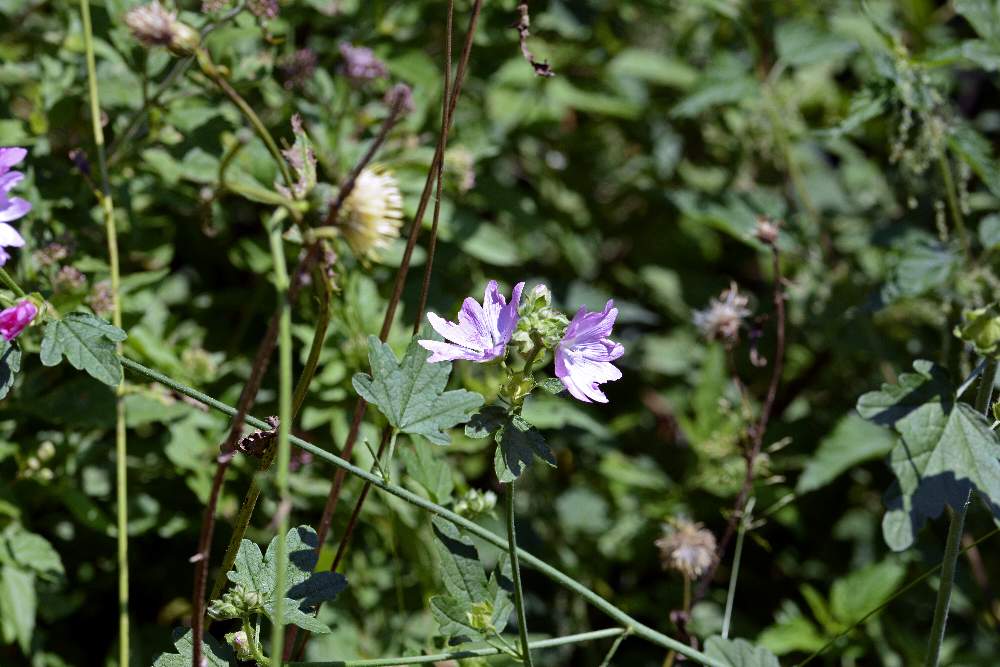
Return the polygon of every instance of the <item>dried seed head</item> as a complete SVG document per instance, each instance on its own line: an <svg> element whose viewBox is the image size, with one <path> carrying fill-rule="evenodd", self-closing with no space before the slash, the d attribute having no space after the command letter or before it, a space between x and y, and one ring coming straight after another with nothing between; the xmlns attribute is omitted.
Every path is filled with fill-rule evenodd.
<svg viewBox="0 0 1000 667"><path fill-rule="evenodd" d="M769 218L761 216L757 220L757 225L755 231L755 235L757 239L766 244L772 246L776 244L779 234L779 224L771 221Z"/></svg>
<svg viewBox="0 0 1000 667"><path fill-rule="evenodd" d="M699 577L715 562L716 540L713 534L704 528L701 523L694 523L682 518L676 518L663 525L663 536L654 542L659 549L663 568L677 571L691 581Z"/></svg>
<svg viewBox="0 0 1000 667"><path fill-rule="evenodd" d="M278 0L248 0L247 7L257 17L263 19L273 19L277 17L279 12Z"/></svg>
<svg viewBox="0 0 1000 667"><path fill-rule="evenodd" d="M200 36L197 31L177 19L177 12L165 9L158 0L132 8L124 16L124 21L136 39L146 47L165 46L176 55L191 55L200 44Z"/></svg>
<svg viewBox="0 0 1000 667"><path fill-rule="evenodd" d="M391 172L385 171L377 167L367 167L359 175L351 192L344 202L342 208L341 228L345 238L356 256L360 258L377 258L399 234L403 218L402 200L397 181Z"/></svg>
<svg viewBox="0 0 1000 667"><path fill-rule="evenodd" d="M719 298L713 299L705 310L695 311L693 319L695 325L708 340L721 340L728 345L735 343L738 339L744 318L750 315L751 311L747 308L749 301L748 297L739 294L737 285L734 281L728 290L723 291Z"/></svg>

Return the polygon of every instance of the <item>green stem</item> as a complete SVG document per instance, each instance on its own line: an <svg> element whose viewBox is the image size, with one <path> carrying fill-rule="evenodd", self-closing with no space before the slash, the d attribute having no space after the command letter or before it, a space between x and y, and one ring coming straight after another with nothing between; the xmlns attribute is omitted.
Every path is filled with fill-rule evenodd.
<svg viewBox="0 0 1000 667"><path fill-rule="evenodd" d="M517 615L518 629L521 645L521 656L525 667L532 667L532 663L525 611L523 601L523 596L515 528L515 483L513 479L507 486L507 548L510 556L514 589L514 599Z"/></svg>
<svg viewBox="0 0 1000 667"><path fill-rule="evenodd" d="M723 639L728 639L733 608L745 534L749 525L755 503L755 499L751 497L746 504L737 537L734 554L733 568L731 573L721 633Z"/></svg>
<svg viewBox="0 0 1000 667"><path fill-rule="evenodd" d="M609 667L612 659L617 652L623 642L632 632L631 628L629 628L616 638L609 650L600 664L599 667Z"/></svg>
<svg viewBox="0 0 1000 667"><path fill-rule="evenodd" d="M293 189L295 182L287 163L270 132L250 105L229 83L218 70L205 49L199 49L197 55L202 70L233 102L256 131L275 161L288 188Z"/></svg>
<svg viewBox="0 0 1000 667"><path fill-rule="evenodd" d="M457 661L467 658L492 656L504 653L502 649L493 647L430 655L362 660L295 662L285 663L291 667L390 667L398 665L409 665L428 664L453 660ZM619 637L619 641L629 632L620 628L611 628L532 642L531 648L540 649L549 648L612 637Z"/></svg>
<svg viewBox="0 0 1000 667"><path fill-rule="evenodd" d="M24 298L27 296L24 291L9 274L5 269L0 268L0 281L10 289L19 298Z"/></svg>
<svg viewBox="0 0 1000 667"><path fill-rule="evenodd" d="M946 150L938 158L938 165L945 187L948 204L951 215L967 258L971 259L972 255L971 246L959 203L952 171Z"/></svg>
<svg viewBox="0 0 1000 667"><path fill-rule="evenodd" d="M925 667L937 667L940 658L939 654L944 638L961 541L965 518L971 495L970 490L960 508L949 508L950 522L942 563L942 570L927 651L924 663ZM987 362L982 374L975 401L975 408L988 416L991 398L998 367L997 359L990 357Z"/></svg>
<svg viewBox="0 0 1000 667"><path fill-rule="evenodd" d="M97 81L93 36L89 0L80 0L93 136L97 154L101 183L100 201L105 225L110 271L113 325L120 329L122 325L119 261L114 209L107 164ZM126 667L129 663L129 600L127 474L127 438L123 395L124 397L124 380L116 389L116 422L115 431L117 542L119 623L119 665ZM119 355L122 349L120 342L117 346Z"/></svg>
<svg viewBox="0 0 1000 667"><path fill-rule="evenodd" d="M631 627L635 635L661 647L674 650L709 667L728 667L728 665L645 625L561 571L519 547L516 552L522 561L556 583L575 593L625 627ZM294 435L288 437L291 443L378 488L434 515L439 516L496 547L507 549L506 539L479 525L425 498L404 488L387 482L378 476ZM128 358L120 357L124 367L162 384L181 394L189 397L229 416L236 416L235 408ZM244 422L259 429L269 428L267 423L248 414Z"/></svg>
<svg viewBox="0 0 1000 667"><path fill-rule="evenodd" d="M286 534L289 522L288 517L291 507L291 498L288 481L288 472L290 457L290 447L289 440L292 417L292 365L291 304L285 296L290 282L285 260L280 220L284 217L279 210L271 219L270 242L273 261L276 290L282 302L279 324L278 344L279 352L279 426L278 431L276 484L278 497L275 590L279 592L274 603L275 626L272 630L271 654L272 666L279 667L282 663L284 636L284 609L287 556Z"/></svg>
<svg viewBox="0 0 1000 667"><path fill-rule="evenodd" d="M330 320L330 309L331 289L328 281L324 279L316 281L321 294L319 317L315 328L307 361L297 383L293 397L292 414L293 421L301 409L308 389L315 374ZM228 580L227 575L234 565L239 546L246 533L261 490L256 477L254 476L245 495L235 522L233 532L219 572L213 584L210 599L218 599ZM269 448L260 460L257 473L267 472L273 462L275 453L274 448Z"/></svg>

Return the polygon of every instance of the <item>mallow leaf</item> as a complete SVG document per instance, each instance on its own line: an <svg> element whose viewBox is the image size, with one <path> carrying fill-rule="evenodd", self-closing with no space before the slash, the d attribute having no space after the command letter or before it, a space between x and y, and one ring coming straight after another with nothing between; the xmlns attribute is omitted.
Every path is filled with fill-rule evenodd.
<svg viewBox="0 0 1000 667"><path fill-rule="evenodd" d="M885 497L888 509L883 521L883 535L888 545L897 552L912 545L916 533L928 519L940 515L946 504L958 508L964 503L972 487L986 498L995 516L1000 516L1000 437L992 430L987 419L970 405L956 401L946 371L929 361L919 360L913 363L914 373L902 373L897 384L884 384L880 390L863 394L856 405L861 416L875 423L894 429L901 436L890 455L890 464L897 479Z"/></svg>
<svg viewBox="0 0 1000 667"><path fill-rule="evenodd" d="M506 558L502 558L496 570L487 578L474 543L455 526L444 519L434 518L433 522L435 534L435 547L441 562L440 572L447 594L431 598L431 610L442 634L451 638L474 639L482 640L503 631L513 610L513 604L510 598L511 585L509 563Z"/></svg>
<svg viewBox="0 0 1000 667"><path fill-rule="evenodd" d="M705 645L705 654L716 659L731 667L781 667L776 656L765 648L755 646L751 643L742 639L731 640L716 636L708 639Z"/></svg>
<svg viewBox="0 0 1000 667"><path fill-rule="evenodd" d="M493 434L497 446L494 458L495 470L498 480L502 483L508 483L517 479L536 457L552 467L556 467L556 460L540 431L521 416L508 414L504 409L498 406L487 406L472 417L466 426L466 436L473 438L483 438Z"/></svg>
<svg viewBox="0 0 1000 667"><path fill-rule="evenodd" d="M270 619L275 622L274 607L280 593L284 599L284 622L297 625L312 632L329 632L329 628L311 615L312 609L321 602L335 599L348 585L343 575L329 572L314 573L318 557L317 553L318 539L315 531L310 526L300 526L289 530L286 539L288 564L286 569L285 590L280 592L275 590L275 580L277 567L277 537L273 538L264 555L258 546L249 540L242 540L234 565L234 569L227 574L228 579L235 584L257 594L261 605Z"/></svg>
<svg viewBox="0 0 1000 667"><path fill-rule="evenodd" d="M97 317L88 313L70 313L61 319L50 322L45 329L40 349L40 359L45 366L56 366L64 356L74 368L84 370L96 379L110 386L117 386L122 380L123 373L116 349L116 344L128 338L124 331Z"/></svg>
<svg viewBox="0 0 1000 667"><path fill-rule="evenodd" d="M6 397L13 385L16 374L20 371L21 363L21 350L6 340L0 340L0 400Z"/></svg>
<svg viewBox="0 0 1000 667"><path fill-rule="evenodd" d="M152 667L188 667L192 664L193 644L193 638L191 629L176 628L173 633L173 640L177 653L167 654L161 654L155 661ZM202 648L203 664L207 667L228 667L235 666L237 662L230 647L220 644L210 633L205 633Z"/></svg>
<svg viewBox="0 0 1000 667"><path fill-rule="evenodd" d="M380 410L392 426L402 432L425 437L434 444L445 445L450 444L450 437L445 431L456 425L467 421L471 412L483 404L483 398L479 394L463 390L445 390L451 370L451 364L446 362L427 363L430 353L418 345L416 336L411 342L402 360L397 359L390 346L372 335L369 339L369 358L372 374L358 373L353 377L353 386L360 396Z"/></svg>

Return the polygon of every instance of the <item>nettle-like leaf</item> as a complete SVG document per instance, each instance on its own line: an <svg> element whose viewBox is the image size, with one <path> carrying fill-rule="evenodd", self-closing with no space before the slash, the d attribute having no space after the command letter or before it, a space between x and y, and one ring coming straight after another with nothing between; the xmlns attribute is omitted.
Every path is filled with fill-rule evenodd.
<svg viewBox="0 0 1000 667"><path fill-rule="evenodd" d="M116 386L122 381L123 373L121 364L116 351L116 344L128 338L124 331L93 315L86 313L70 313L61 319L50 322L45 329L40 349L40 359L45 366L56 366L65 357L74 368L84 370L96 379L110 386Z"/></svg>
<svg viewBox="0 0 1000 667"><path fill-rule="evenodd" d="M432 614L438 623L441 634L457 641L484 640L503 631L513 610L510 594L512 587L509 562L503 557L494 572L487 578L474 543L455 526L444 519L434 518L433 523L436 538L435 547L441 562L440 570L447 595L434 596L430 601Z"/></svg>
<svg viewBox="0 0 1000 667"><path fill-rule="evenodd" d="M16 374L20 372L21 364L21 350L6 340L0 340L0 399L4 399L13 386Z"/></svg>
<svg viewBox="0 0 1000 667"><path fill-rule="evenodd" d="M300 526L289 531L286 540L288 559L284 596L285 600L283 618L284 624L293 624L315 633L325 633L330 631L329 627L316 619L310 612L321 602L335 599L348 585L344 575L330 572L314 573L318 557L317 551L318 541L316 533L310 526ZM274 608L279 593L274 589L277 564L277 538L273 538L264 555L257 544L245 539L241 543L234 566L227 576L231 582L258 596L260 606L271 621L275 623Z"/></svg>
<svg viewBox="0 0 1000 667"><path fill-rule="evenodd" d="M171 654L162 654L153 662L153 667L189 667L192 663L193 647L194 643L191 629L177 628L173 632L173 640L177 653ZM234 667L238 664L233 653L229 647L221 644L209 634L205 632L202 648L203 665L207 667Z"/></svg>
<svg viewBox="0 0 1000 667"><path fill-rule="evenodd" d="M709 638L706 642L705 649L706 655L719 660L731 667L781 667L776 656L765 648L755 646L751 643L742 639L729 640L718 636Z"/></svg>
<svg viewBox="0 0 1000 667"><path fill-rule="evenodd" d="M929 361L919 360L913 363L914 373L901 374L898 384L884 384L880 390L867 393L860 397L857 407L861 416L875 423L894 429L901 436L890 455L890 464L897 478L885 496L888 509L883 521L883 534L888 546L897 551L909 548L916 533L928 519L940 515L946 504L956 508L962 505L973 487L987 499L995 515L1000 516L1000 437L992 430L987 419L970 405L956 401L949 378L945 370Z"/></svg>
<svg viewBox="0 0 1000 667"><path fill-rule="evenodd" d="M404 433L423 436L434 444L446 445L451 442L446 430L468 421L471 412L482 405L484 399L479 394L464 390L445 390L451 370L451 364L446 362L427 363L430 353L418 345L416 337L412 340L402 360L397 359L390 346L372 335L369 339L369 358L372 374L358 373L353 377L353 386L360 396L380 410L393 427Z"/></svg>
<svg viewBox="0 0 1000 667"><path fill-rule="evenodd" d="M473 438L483 438L493 435L497 446L494 458L495 471L499 481L503 483L511 482L517 479L536 457L551 466L556 467L556 460L541 433L520 415L510 415L500 406L487 406L474 415L466 426L465 431L467 436Z"/></svg>

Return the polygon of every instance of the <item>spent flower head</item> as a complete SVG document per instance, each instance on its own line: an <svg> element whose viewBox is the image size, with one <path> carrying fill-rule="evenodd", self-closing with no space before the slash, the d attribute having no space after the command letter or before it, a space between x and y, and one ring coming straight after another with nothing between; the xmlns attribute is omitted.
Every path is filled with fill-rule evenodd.
<svg viewBox="0 0 1000 667"><path fill-rule="evenodd" d="M273 19L277 17L279 13L279 7L278 0L248 0L247 5L248 9L256 16L261 19Z"/></svg>
<svg viewBox="0 0 1000 667"><path fill-rule="evenodd" d="M164 46L177 55L191 55L200 44L200 34L177 18L177 12L166 9L158 0L151 2L131 8L124 16L124 22L138 41L146 47Z"/></svg>
<svg viewBox="0 0 1000 667"><path fill-rule="evenodd" d="M449 342L419 339L418 344L433 353L427 362L462 360L485 362L505 357L507 344L510 340L519 319L518 310L524 283L520 281L513 289L510 303L501 295L496 280L491 280L486 286L482 305L470 296L466 298L458 315L458 322L449 322L432 312L426 314L432 327Z"/></svg>
<svg viewBox="0 0 1000 667"><path fill-rule="evenodd" d="M318 56L314 50L307 48L302 48L282 58L280 62L279 67L282 76L284 88L290 90L303 87L314 75L318 62Z"/></svg>
<svg viewBox="0 0 1000 667"><path fill-rule="evenodd" d="M763 243L772 246L776 244L779 236L780 228L779 223L774 222L769 218L762 216L757 219L755 230L755 237Z"/></svg>
<svg viewBox="0 0 1000 667"><path fill-rule="evenodd" d="M399 234L403 216L403 200L396 180L391 172L373 166L365 168L359 175L352 190L342 205L341 230L352 251L360 258L377 258Z"/></svg>
<svg viewBox="0 0 1000 667"><path fill-rule="evenodd" d="M694 324L708 340L720 340L731 346L739 337L739 332L745 318L752 313L747 307L749 303L748 297L740 294L736 283L732 282L730 288L722 292L720 297L712 300L706 309L695 312L693 318Z"/></svg>
<svg viewBox="0 0 1000 667"><path fill-rule="evenodd" d="M582 305L566 329L555 351L555 367L556 375L573 397L581 401L607 403L608 399L597 385L620 379L623 373L611 363L624 354L624 346L609 339L618 311L612 300L608 300L603 311L590 311Z"/></svg>
<svg viewBox="0 0 1000 667"><path fill-rule="evenodd" d="M683 518L676 518L662 525L664 535L654 542L659 549L661 562L663 569L671 569L679 572L689 580L697 579L714 563L716 556L716 537L700 523L695 523Z"/></svg>

